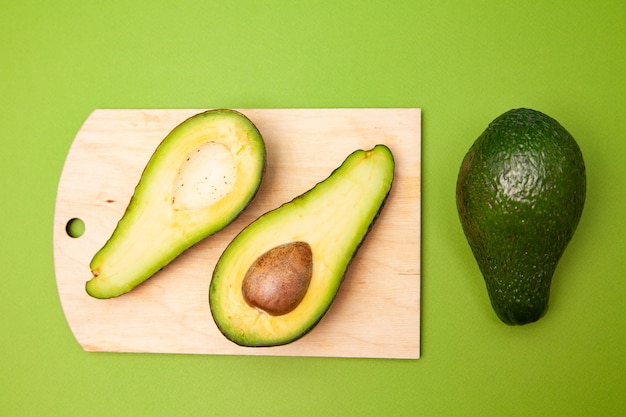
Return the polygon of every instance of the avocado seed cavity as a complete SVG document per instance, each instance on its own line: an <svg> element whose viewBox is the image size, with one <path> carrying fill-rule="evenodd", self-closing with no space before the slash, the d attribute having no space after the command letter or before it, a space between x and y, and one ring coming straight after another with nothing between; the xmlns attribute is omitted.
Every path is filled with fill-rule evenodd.
<svg viewBox="0 0 626 417"><path fill-rule="evenodd" d="M231 151L225 144L212 141L203 144L189 153L179 168L174 187L173 204L175 209L184 210L192 210L210 206L223 199L233 190L237 176L237 168Z"/></svg>
<svg viewBox="0 0 626 417"><path fill-rule="evenodd" d="M313 266L311 249L308 243L299 241L289 243L275 247L266 252L256 259L247 272L242 283L242 291L245 301L251 306L257 308L275 316L287 314L296 308L305 296L311 279Z"/></svg>

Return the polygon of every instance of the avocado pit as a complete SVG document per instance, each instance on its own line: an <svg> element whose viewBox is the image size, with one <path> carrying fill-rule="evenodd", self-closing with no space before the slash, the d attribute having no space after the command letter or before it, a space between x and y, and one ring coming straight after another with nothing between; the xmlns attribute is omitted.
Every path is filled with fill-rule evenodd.
<svg viewBox="0 0 626 417"><path fill-rule="evenodd" d="M311 249L309 243L298 241L277 246L264 253L255 260L247 271L242 283L242 291L245 301L251 306L264 311L271 315L277 316L287 314L296 308L305 296L311 279L313 266Z"/></svg>

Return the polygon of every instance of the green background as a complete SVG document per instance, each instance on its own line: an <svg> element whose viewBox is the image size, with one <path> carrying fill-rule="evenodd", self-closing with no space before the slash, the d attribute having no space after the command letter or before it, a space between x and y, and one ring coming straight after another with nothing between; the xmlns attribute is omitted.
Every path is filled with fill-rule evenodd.
<svg viewBox="0 0 626 417"><path fill-rule="evenodd" d="M626 414L626 299L624 262L626 145L626 4L623 0L437 1L163 1L111 0L105 2L4 0L0 8L0 190L1 269L0 314L0 416L278 415L371 416L461 415L500 416L617 416ZM210 108L215 107L419 107L423 108L422 281L422 359L395 360L85 353L75 341L65 321L56 290L52 251L52 226L56 188L67 151L83 121L95 108ZM492 119L510 108L533 107L559 120L578 141L586 160L588 176L587 202L580 225L555 274L549 313L539 323L517 328L502 325L491 310L480 274L466 242L457 217L454 190L459 164L470 145Z"/></svg>

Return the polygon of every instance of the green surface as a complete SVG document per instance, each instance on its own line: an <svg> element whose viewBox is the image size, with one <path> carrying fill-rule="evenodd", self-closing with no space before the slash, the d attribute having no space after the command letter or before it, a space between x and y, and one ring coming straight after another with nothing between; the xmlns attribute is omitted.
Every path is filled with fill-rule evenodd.
<svg viewBox="0 0 626 417"><path fill-rule="evenodd" d="M498 1L381 2L353 1L142 2L131 0L102 2L9 0L0 5L0 122L2 266L0 369L0 416L276 415L373 416L459 415L504 416L620 416L626 414L626 335L624 275L626 140L626 4L623 0L502 2ZM66 153L82 123L94 108L208 108L214 107L422 107L423 115L422 359L418 360L385 360L86 353L77 345L65 321L56 291L52 252L52 221L56 188ZM549 314L533 325L511 328L500 323L491 309L480 273L463 235L455 208L455 180L464 154L489 121L513 107L531 107L553 116L577 139L586 160L588 185L587 202L579 227L555 274Z"/></svg>

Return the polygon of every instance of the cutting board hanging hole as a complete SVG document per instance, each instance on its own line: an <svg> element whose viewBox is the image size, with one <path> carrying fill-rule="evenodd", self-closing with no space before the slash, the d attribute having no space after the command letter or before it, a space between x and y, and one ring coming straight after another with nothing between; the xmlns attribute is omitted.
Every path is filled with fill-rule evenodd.
<svg viewBox="0 0 626 417"><path fill-rule="evenodd" d="M79 238L84 234L85 230L85 225L83 220L79 218L71 218L66 224L66 231L67 235L73 238Z"/></svg>

